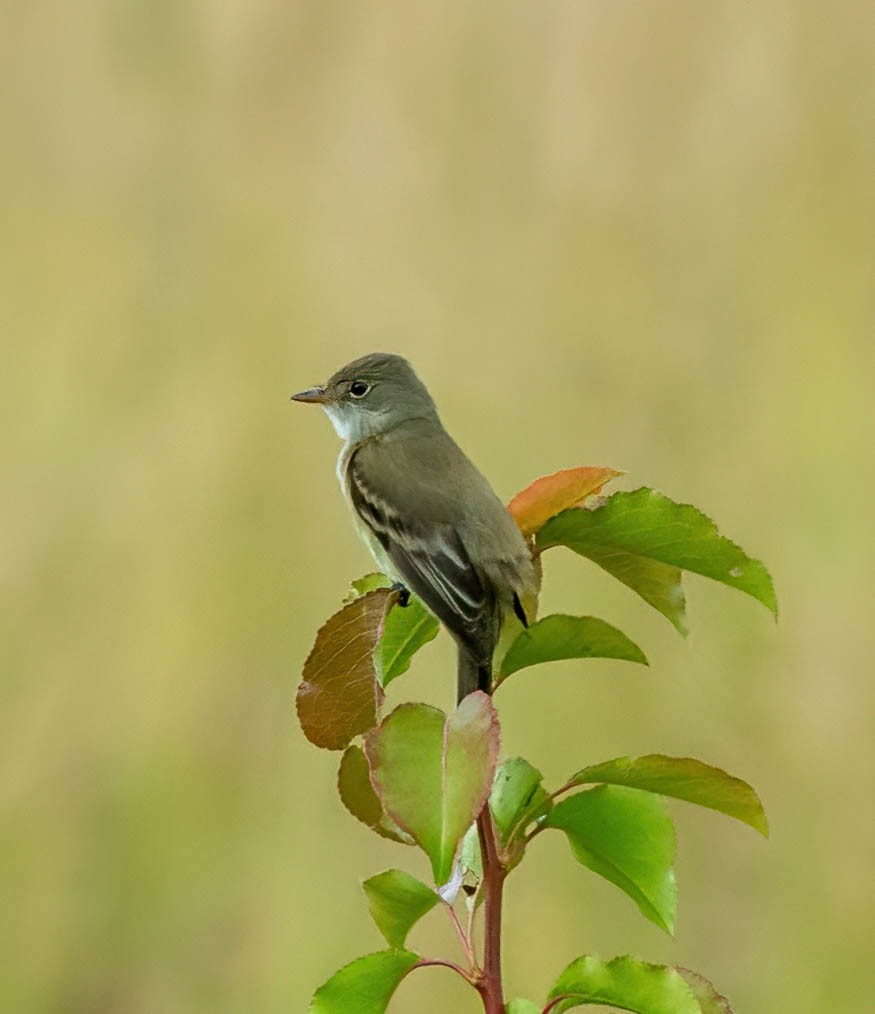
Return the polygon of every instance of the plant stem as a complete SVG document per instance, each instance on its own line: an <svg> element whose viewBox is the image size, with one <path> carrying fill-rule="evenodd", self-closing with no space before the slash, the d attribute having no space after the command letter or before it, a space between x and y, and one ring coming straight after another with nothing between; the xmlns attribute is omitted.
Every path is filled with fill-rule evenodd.
<svg viewBox="0 0 875 1014"><path fill-rule="evenodd" d="M469 964L473 966L474 962L474 957L470 934L470 925L467 933L463 928L454 909L451 905L447 905L448 914L455 929L461 945Z"/></svg>
<svg viewBox="0 0 875 1014"><path fill-rule="evenodd" d="M555 1007L563 1001L570 998L569 995L560 995L549 1001L540 1014L549 1014L549 1012L553 1011Z"/></svg>
<svg viewBox="0 0 875 1014"><path fill-rule="evenodd" d="M441 967L448 968L455 972L467 982L473 985L477 986L477 982L460 966L456 963L448 960L437 958L424 958L419 960L414 967Z"/></svg>
<svg viewBox="0 0 875 1014"><path fill-rule="evenodd" d="M501 863L497 848L494 824L490 808L487 802L477 820L483 867L484 913L484 952L483 969L477 984L487 1014L504 1014L503 989L501 967L501 940L502 896L506 871Z"/></svg>

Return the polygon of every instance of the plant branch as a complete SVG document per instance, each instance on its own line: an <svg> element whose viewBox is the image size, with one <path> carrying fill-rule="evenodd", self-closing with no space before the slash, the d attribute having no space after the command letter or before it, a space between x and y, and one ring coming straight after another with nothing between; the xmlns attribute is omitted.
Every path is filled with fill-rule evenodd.
<svg viewBox="0 0 875 1014"><path fill-rule="evenodd" d="M552 998L544 1007L541 1014L549 1014L557 1005L563 1001L571 998L571 994L564 994Z"/></svg>
<svg viewBox="0 0 875 1014"><path fill-rule="evenodd" d="M572 780L567 782L552 792L548 794L548 798L552 800L556 798L560 795L574 788L580 787L579 783Z"/></svg>
<svg viewBox="0 0 875 1014"><path fill-rule="evenodd" d="M542 824L537 826L527 835L523 839L527 846L538 834L547 829L545 825Z"/></svg>
<svg viewBox="0 0 875 1014"><path fill-rule="evenodd" d="M458 936L461 945L470 966L474 966L475 962L470 934L470 920L469 925L468 932L462 927L457 914L452 905L448 904L446 906L449 916Z"/></svg>
<svg viewBox="0 0 875 1014"><path fill-rule="evenodd" d="M449 960L438 958L421 958L413 968L428 967L445 967L455 972L469 984L479 988L477 980L456 963Z"/></svg>
<svg viewBox="0 0 875 1014"><path fill-rule="evenodd" d="M501 965L501 930L503 885L507 872L502 864L498 853L494 823L491 811L487 802L478 818L477 823L483 866L484 916L484 948L483 969L476 985L483 1001L485 1014L504 1014L504 1007Z"/></svg>
<svg viewBox="0 0 875 1014"><path fill-rule="evenodd" d="M507 836L508 842L513 841L516 836L532 820L525 813L511 828ZM580 786L575 781L569 781L552 792L546 797L552 801L562 794ZM527 835L523 835L523 840L526 844L532 840L539 831L543 829L543 825L539 825Z"/></svg>

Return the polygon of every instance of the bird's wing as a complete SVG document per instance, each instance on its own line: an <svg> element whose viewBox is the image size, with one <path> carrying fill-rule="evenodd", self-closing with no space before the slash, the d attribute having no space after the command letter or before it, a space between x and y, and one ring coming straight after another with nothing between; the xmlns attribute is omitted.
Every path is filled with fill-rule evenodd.
<svg viewBox="0 0 875 1014"><path fill-rule="evenodd" d="M418 490L411 489L411 472L404 466L405 451L395 447L390 454L378 443L369 442L351 454L345 475L353 508L376 538L407 585L458 638L475 648L489 643L493 636L495 604L492 587L472 561L453 521L454 504L439 484L439 475L417 467L416 474L429 476L429 485Z"/></svg>

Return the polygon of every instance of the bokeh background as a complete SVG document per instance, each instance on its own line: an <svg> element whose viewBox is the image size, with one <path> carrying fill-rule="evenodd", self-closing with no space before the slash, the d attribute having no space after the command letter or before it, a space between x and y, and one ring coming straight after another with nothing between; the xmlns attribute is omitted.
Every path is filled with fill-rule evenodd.
<svg viewBox="0 0 875 1014"><path fill-rule="evenodd" d="M609 464L704 510L774 573L782 611L778 626L756 602L699 578L687 581L693 635L686 642L627 590L572 554L548 556L545 608L597 614L625 629L651 656L650 671L608 661L563 663L514 676L501 695L505 755L525 754L553 782L590 761L651 750L702 756L757 785L773 822L771 842L724 818L678 804L680 909L674 941L643 920L624 896L574 863L561 836L544 836L509 886L505 953L509 994L539 997L572 956L632 952L701 969L746 1012L864 1011L873 994L873 538L873 157L875 18L867 0L638 3L569 0L391 5L169 0L7 6L0 35L2 415L2 736L0 740L0 1006L4 1011L126 1014L303 1011L313 988L341 964L382 944L368 917L358 880L395 864L425 876L422 857L376 838L343 811L333 788L338 757L307 745L296 724L291 699L314 631L369 563L350 526L333 476L337 439L320 412L288 403L288 395L374 348L406 353L432 389L448 426L506 499L536 475L574 464ZM475 1011L479 1007L449 973L430 969L402 984L393 1011ZM452 700L452 648L444 637L430 646L389 696ZM436 913L413 932L413 945L453 953L453 943Z"/></svg>

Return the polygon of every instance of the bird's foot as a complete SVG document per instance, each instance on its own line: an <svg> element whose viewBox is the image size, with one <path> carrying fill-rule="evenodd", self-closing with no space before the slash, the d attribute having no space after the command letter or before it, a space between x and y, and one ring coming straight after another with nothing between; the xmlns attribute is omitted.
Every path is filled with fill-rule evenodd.
<svg viewBox="0 0 875 1014"><path fill-rule="evenodd" d="M392 585L390 591L397 593L398 598L397 599L398 604L401 608L408 606L410 599L410 592L408 588L400 582L395 581Z"/></svg>

